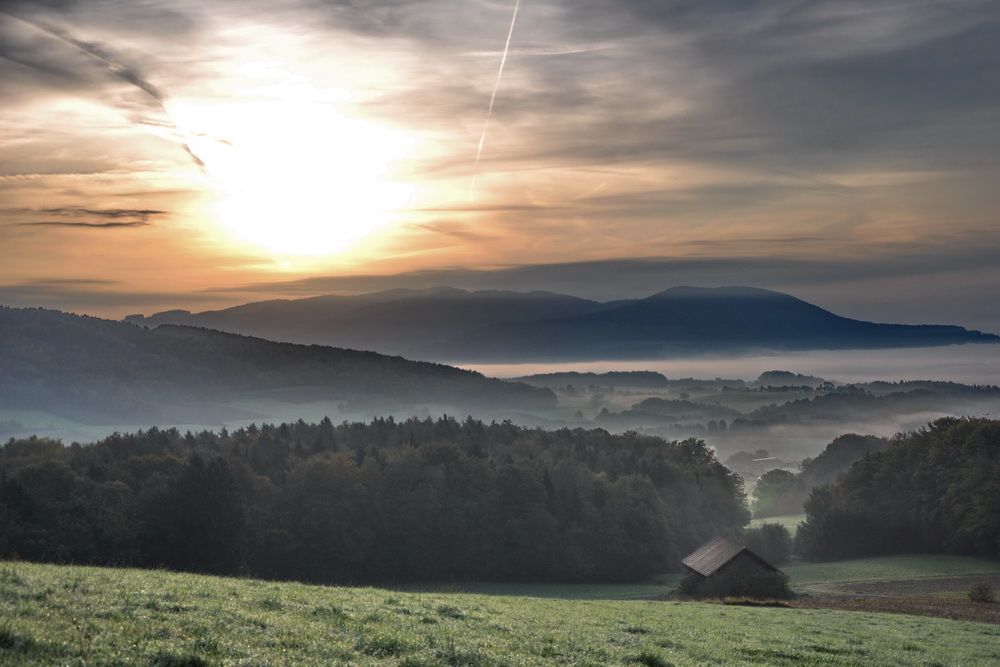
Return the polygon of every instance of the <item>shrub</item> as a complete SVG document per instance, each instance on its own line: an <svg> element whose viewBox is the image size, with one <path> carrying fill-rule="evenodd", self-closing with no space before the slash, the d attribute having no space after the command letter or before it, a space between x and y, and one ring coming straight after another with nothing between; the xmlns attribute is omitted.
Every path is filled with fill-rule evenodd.
<svg viewBox="0 0 1000 667"><path fill-rule="evenodd" d="M378 633L359 639L354 648L367 655L379 658L391 657L404 654L412 651L412 647L404 640L394 635Z"/></svg>
<svg viewBox="0 0 1000 667"><path fill-rule="evenodd" d="M450 605L439 605L436 609L439 615L447 618L458 619L460 620L465 618L466 616L465 612L456 606Z"/></svg>
<svg viewBox="0 0 1000 667"><path fill-rule="evenodd" d="M199 656L191 654L177 654L166 652L161 652L152 658L151 665L154 667L206 667L209 663Z"/></svg>
<svg viewBox="0 0 1000 667"><path fill-rule="evenodd" d="M987 581L974 583L967 593L968 598L971 602L978 603L992 603L996 602L995 592L991 584Z"/></svg>
<svg viewBox="0 0 1000 667"><path fill-rule="evenodd" d="M673 667L673 663L667 661L655 653L649 651L645 651L636 656L633 662L650 667Z"/></svg>
<svg viewBox="0 0 1000 667"><path fill-rule="evenodd" d="M793 549L793 539L788 529L783 525L776 523L764 523L757 527L745 530L743 543L752 551L773 565L782 565L790 560Z"/></svg>
<svg viewBox="0 0 1000 667"><path fill-rule="evenodd" d="M700 586L704 579L699 575L693 572L688 572L680 582L676 591L680 595L693 597L699 595L700 591Z"/></svg>

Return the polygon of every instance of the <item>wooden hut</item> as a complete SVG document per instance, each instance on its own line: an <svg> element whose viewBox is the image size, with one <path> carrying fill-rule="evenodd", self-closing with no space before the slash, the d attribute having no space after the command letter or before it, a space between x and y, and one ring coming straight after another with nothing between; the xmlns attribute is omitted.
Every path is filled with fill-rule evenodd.
<svg viewBox="0 0 1000 667"><path fill-rule="evenodd" d="M711 539L681 561L688 571L686 589L690 594L696 592L755 596L759 592L767 597L778 597L784 595L786 578L780 570L745 546L740 546L722 537Z"/></svg>

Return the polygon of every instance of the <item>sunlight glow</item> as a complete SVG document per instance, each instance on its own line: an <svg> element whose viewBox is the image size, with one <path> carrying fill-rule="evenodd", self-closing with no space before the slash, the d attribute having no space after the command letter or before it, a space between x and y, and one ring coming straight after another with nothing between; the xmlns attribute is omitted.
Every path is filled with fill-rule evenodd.
<svg viewBox="0 0 1000 667"><path fill-rule="evenodd" d="M392 222L411 194L407 185L389 180L392 165L404 157L413 143L405 133L339 113L335 99L318 99L314 91L288 87L281 90L254 91L256 99L233 102L173 102L170 110L191 149L202 161L218 195L216 218L242 240L264 248L275 254L320 255L344 251L353 242Z"/></svg>

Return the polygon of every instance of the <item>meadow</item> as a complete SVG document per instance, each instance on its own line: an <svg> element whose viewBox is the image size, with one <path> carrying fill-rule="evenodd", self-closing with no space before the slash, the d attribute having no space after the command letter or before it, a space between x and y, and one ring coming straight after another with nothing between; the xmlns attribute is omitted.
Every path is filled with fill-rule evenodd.
<svg viewBox="0 0 1000 667"><path fill-rule="evenodd" d="M782 567L783 571L788 574L794 586L833 583L906 580L916 582L933 579L1000 576L1000 562L979 558L938 554L922 554L918 555L899 555L819 563L799 562Z"/></svg>
<svg viewBox="0 0 1000 667"><path fill-rule="evenodd" d="M781 566L781 570L789 576L791 588L800 594L809 595L827 585L843 587L853 584L875 582L906 582L919 593L922 582L935 582L935 588L940 589L943 583L951 580L955 582L951 595L962 597L969 586L961 587L969 578L1000 579L1000 562L981 558L936 554L915 555L899 555L819 563L796 561ZM410 592L466 593L507 596L537 597L570 600L616 600L662 597L670 594L678 585L683 577L681 573L670 573L657 576L647 581L627 584L527 584L505 583L451 583L439 585L416 585L405 588Z"/></svg>
<svg viewBox="0 0 1000 667"><path fill-rule="evenodd" d="M0 665L253 665L276 664L319 665L650 665L986 665L1000 662L1000 626L911 616L810 609L746 607L671 600L573 600L458 593L418 593L369 588L330 587L139 570L46 565L10 562L0 564Z"/></svg>
<svg viewBox="0 0 1000 667"><path fill-rule="evenodd" d="M767 523L776 523L783 526L794 536L796 530L799 524L806 520L806 515L802 512L801 514L787 515L754 519L750 523L750 528L755 528Z"/></svg>

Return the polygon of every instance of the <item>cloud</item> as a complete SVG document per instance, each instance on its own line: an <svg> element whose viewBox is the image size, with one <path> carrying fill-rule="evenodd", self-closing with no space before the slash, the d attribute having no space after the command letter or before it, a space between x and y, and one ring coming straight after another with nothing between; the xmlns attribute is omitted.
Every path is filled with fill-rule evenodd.
<svg viewBox="0 0 1000 667"><path fill-rule="evenodd" d="M178 143L196 165L203 168L205 164L191 149L184 137L183 133L176 125L166 105L168 98L133 65L126 64L122 59L106 47L100 44L78 38L68 30L47 21L35 17L28 13L0 9L1 13L25 23L75 48L80 52L101 63L107 72L141 92L152 101L157 112L161 113L167 120L159 123L166 125ZM43 62L36 64L29 59L35 54L35 49L31 49L23 56L4 51L0 55L12 62L35 69L43 73L56 75L68 79L72 78L69 69L51 66Z"/></svg>
<svg viewBox="0 0 1000 667"><path fill-rule="evenodd" d="M82 215L103 217L115 219L127 217L138 217L144 220L150 217L165 215L167 211L147 209L92 209L82 208L65 207L61 208L48 208L40 209L41 212L49 214L72 216Z"/></svg>
<svg viewBox="0 0 1000 667"><path fill-rule="evenodd" d="M150 219L167 215L166 211L150 209L92 209L77 207L60 207L58 208L26 209L12 209L0 210L3 217L14 220L9 225L20 227L60 227L92 229L108 229L131 228L152 226ZM58 220L46 219L51 216L62 218L86 218L81 219Z"/></svg>
<svg viewBox="0 0 1000 667"><path fill-rule="evenodd" d="M20 226L53 226L87 228L99 228L103 229L114 228L124 228L148 226L151 223L134 221L132 222L107 222L103 223L85 222L57 221L40 221L36 222L16 223Z"/></svg>
<svg viewBox="0 0 1000 667"><path fill-rule="evenodd" d="M467 225L436 223L414 223L409 226L410 228L425 231L437 235L475 241L487 241L494 237L493 235L479 232Z"/></svg>
<svg viewBox="0 0 1000 667"><path fill-rule="evenodd" d="M601 298L637 296L676 284L750 284L821 297L830 303L865 302L859 309L932 308L959 323L989 320L987 287L996 283L998 180L1000 176L1000 5L986 0L523 0L482 156L474 203L466 193L515 2L488 0L244 0L197 1L47 0L3 3L3 9L30 22L0 14L0 100L7 129L0 185L31 211L8 221L8 233L42 242L42 236L9 225L104 228L151 225L144 237L166 238L168 228L154 224L166 210L183 210L164 194L189 182L169 180L115 185L122 174L175 171L181 154L138 142L163 143L136 128L188 142L167 113L168 94L209 105L271 100L270 78L230 80L244 59L286 63L289 73L275 99L310 86L351 89L344 110L410 133L422 143L404 169L421 196L374 246L385 252L357 258L373 275L343 275L317 261L315 277L285 282L260 281L229 269L198 294L224 299L259 297L444 284L473 288L545 289ZM56 172L101 174L101 197L93 197L92 182L46 179ZM963 304L969 319L955 318L948 304ZM131 136L116 125L115 114L125 115ZM183 273L191 260L178 254L175 267ZM42 211L39 200L67 207ZM84 109L63 124L67 109ZM123 201L121 215L105 202ZM107 199L128 189L131 199Z"/></svg>
<svg viewBox="0 0 1000 667"><path fill-rule="evenodd" d="M169 307L177 301L178 295L174 292L137 289L118 281L91 279L41 279L18 284L0 285L0 304L12 307L46 307L70 312L83 313L132 310L140 311L153 307ZM191 304L209 306L226 303L211 294L192 294L184 299Z"/></svg>
<svg viewBox="0 0 1000 667"><path fill-rule="evenodd" d="M535 114L539 119L530 128L533 146L545 148L549 140L559 143L548 149L566 159L605 160L693 159L800 168L825 161L843 164L859 152L913 161L915 136L901 136L904 130L929 132L938 152L948 149L937 133L953 134L959 112L992 108L998 94L997 7L981 2L895 2L879 3L827 2L764 3L746 2L602 2L567 3L563 23L549 21L556 44L602 24L601 38L619 47L578 58L531 58L530 49L510 63L510 72L530 73L531 89L505 89L500 116ZM546 127L556 109L566 113Z"/></svg>
<svg viewBox="0 0 1000 667"><path fill-rule="evenodd" d="M641 298L677 285L708 286L744 285L784 291L846 316L887 322L953 324L1000 332L1000 319L992 306L992 293L1000 275L995 259L1000 248L1000 241L995 235L981 244L897 247L877 256L806 258L787 256L712 257L664 258L625 259L467 268L459 266L386 275L367 274L316 276L295 280L253 283L209 290L213 294L233 294L246 301L276 297L294 298L330 293L365 293L404 286L415 289L447 286L473 290L500 289L519 291L545 290L604 301L627 298ZM772 247L761 244L762 252Z"/></svg>

